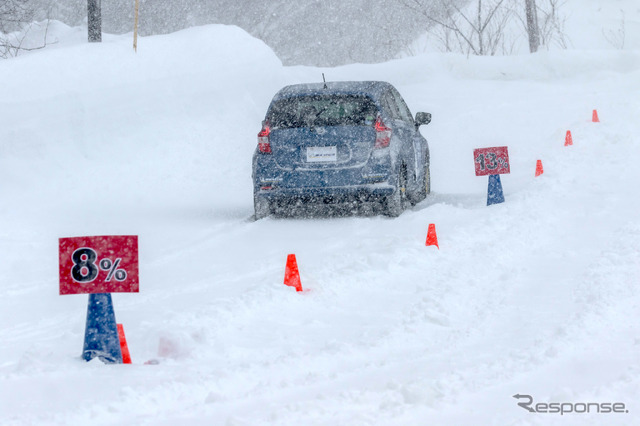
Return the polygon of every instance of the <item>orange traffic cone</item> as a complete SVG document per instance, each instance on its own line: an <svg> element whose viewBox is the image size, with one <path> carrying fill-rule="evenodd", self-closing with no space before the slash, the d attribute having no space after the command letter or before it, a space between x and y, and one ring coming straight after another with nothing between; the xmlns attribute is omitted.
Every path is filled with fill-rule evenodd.
<svg viewBox="0 0 640 426"><path fill-rule="evenodd" d="M132 364L131 358L122 324L117 324L117 328L120 344L122 355L123 364Z"/></svg>
<svg viewBox="0 0 640 426"><path fill-rule="evenodd" d="M600 122L599 117L598 119L598 114L596 109L594 109L592 115L592 122Z"/></svg>
<svg viewBox="0 0 640 426"><path fill-rule="evenodd" d="M296 260L295 254L288 254L287 261L285 270L284 285L291 286L295 287L297 292L303 291L302 287L298 268Z"/></svg>
<svg viewBox="0 0 640 426"><path fill-rule="evenodd" d="M572 132L568 130L566 133L565 142L564 146L569 146L573 145L572 137L571 133Z"/></svg>
<svg viewBox="0 0 640 426"><path fill-rule="evenodd" d="M537 160L536 166L535 177L537 177L544 173L541 160Z"/></svg>
<svg viewBox="0 0 640 426"><path fill-rule="evenodd" d="M429 246L434 245L439 249L439 247L436 233L435 224L431 223L433 224L429 224L428 228L428 232L426 242L425 246Z"/></svg>

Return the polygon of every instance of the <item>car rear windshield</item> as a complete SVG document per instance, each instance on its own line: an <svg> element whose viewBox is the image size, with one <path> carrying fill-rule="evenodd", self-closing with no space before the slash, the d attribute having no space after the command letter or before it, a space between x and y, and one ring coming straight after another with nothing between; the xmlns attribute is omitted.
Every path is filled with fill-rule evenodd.
<svg viewBox="0 0 640 426"><path fill-rule="evenodd" d="M271 107L267 119L273 128L288 128L322 126L355 125L372 125L376 119L377 109L372 99L366 96L350 95L315 95L311 96L291 97L278 100Z"/></svg>

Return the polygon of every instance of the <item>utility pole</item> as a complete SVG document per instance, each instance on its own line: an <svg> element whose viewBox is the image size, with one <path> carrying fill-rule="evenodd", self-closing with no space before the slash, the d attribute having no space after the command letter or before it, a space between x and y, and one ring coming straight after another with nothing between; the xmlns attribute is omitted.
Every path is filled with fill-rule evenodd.
<svg viewBox="0 0 640 426"><path fill-rule="evenodd" d="M87 0L88 22L88 42L101 42L102 37L101 24L101 0Z"/></svg>
<svg viewBox="0 0 640 426"><path fill-rule="evenodd" d="M527 29L529 41L530 51L532 53L537 52L540 45L540 35L537 16L537 10L535 0L525 0L526 13L527 25Z"/></svg>

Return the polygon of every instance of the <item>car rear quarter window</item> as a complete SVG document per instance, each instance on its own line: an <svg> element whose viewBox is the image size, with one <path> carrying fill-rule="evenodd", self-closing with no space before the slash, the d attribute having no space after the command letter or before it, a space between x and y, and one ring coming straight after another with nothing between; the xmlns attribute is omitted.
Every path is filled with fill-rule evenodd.
<svg viewBox="0 0 640 426"><path fill-rule="evenodd" d="M393 119L401 119L397 106L397 105L390 92L387 92L382 98L382 103L383 107Z"/></svg>
<svg viewBox="0 0 640 426"><path fill-rule="evenodd" d="M324 126L355 125L369 126L373 124L377 115L377 108L372 99L366 96L354 95L315 95L311 96L303 96L291 97L278 100L273 103L267 115L267 120L273 128L287 128Z"/></svg>
<svg viewBox="0 0 640 426"><path fill-rule="evenodd" d="M397 91L391 90L385 94L384 98L383 98L387 108L391 114L392 118L404 121L413 124L413 119L409 110L404 101L400 95Z"/></svg>
<svg viewBox="0 0 640 426"><path fill-rule="evenodd" d="M401 95L395 91L391 93L393 93L397 108L400 115L401 119L409 123L413 124L414 122L412 115L409 109Z"/></svg>

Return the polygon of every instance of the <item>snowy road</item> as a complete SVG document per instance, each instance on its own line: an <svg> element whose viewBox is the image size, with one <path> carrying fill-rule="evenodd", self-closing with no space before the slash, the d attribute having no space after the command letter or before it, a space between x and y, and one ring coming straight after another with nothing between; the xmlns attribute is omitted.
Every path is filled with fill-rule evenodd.
<svg viewBox="0 0 640 426"><path fill-rule="evenodd" d="M100 46L76 45L2 63L0 77L15 81L2 100L0 170L0 424L285 424L566 424L628 424L640 421L640 295L639 106L635 94L640 93L640 55L636 52L564 52L487 60L435 54L377 65L356 65L333 69L284 68L264 45L235 28L211 26L145 39L136 57L128 51L128 38L112 37ZM318 79L322 71L332 79L381 79L395 83L413 111L432 111L433 123L422 130L431 143L433 195L398 218L365 217L270 218L252 223L250 160L262 116L273 93L284 84ZM58 296L57 245L59 236L135 234L140 236L141 293L113 295L117 319L124 324L134 365L110 366L80 361L87 296ZM509 145L512 173L502 178L507 203L485 207L487 179L474 176L473 148ZM516 405L515 393L532 395L537 402L623 402L629 414L531 414ZM282 285L286 255L296 253L305 293ZM429 222L437 225L440 250L424 245ZM542 159L546 173L534 179L535 160ZM574 147L563 147L565 131L573 132ZM599 111L602 123L590 123L593 108ZM205 39L212 43L196 50L194 41Z"/></svg>

